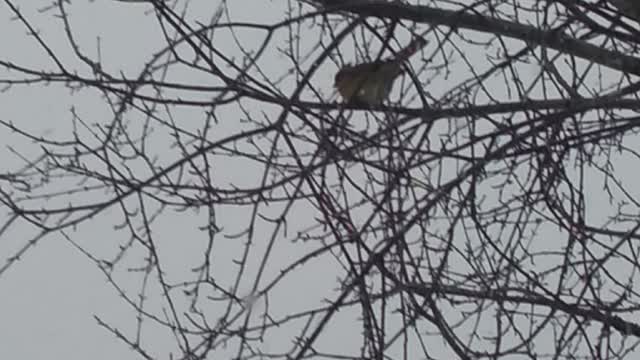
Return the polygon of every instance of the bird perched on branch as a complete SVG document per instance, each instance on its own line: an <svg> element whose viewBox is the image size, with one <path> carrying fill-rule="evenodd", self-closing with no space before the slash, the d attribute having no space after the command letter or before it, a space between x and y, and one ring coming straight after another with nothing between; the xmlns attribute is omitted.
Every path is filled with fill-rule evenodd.
<svg viewBox="0 0 640 360"><path fill-rule="evenodd" d="M385 100L391 91L395 80L403 71L404 62L428 43L423 37L417 37L406 47L390 58L373 62L369 62L353 65L347 65L343 67L336 73L334 85L346 103L353 103L367 105L379 105Z"/></svg>

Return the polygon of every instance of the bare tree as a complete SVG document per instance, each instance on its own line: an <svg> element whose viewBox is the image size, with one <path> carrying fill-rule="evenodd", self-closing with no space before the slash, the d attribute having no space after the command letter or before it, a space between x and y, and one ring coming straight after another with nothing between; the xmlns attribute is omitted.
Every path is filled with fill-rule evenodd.
<svg viewBox="0 0 640 360"><path fill-rule="evenodd" d="M103 59L99 40L94 50L86 50L72 9L80 2L56 0L37 15L26 15L15 0L4 0L14 22L27 32L47 65L40 67L0 57L3 95L28 87L52 86L68 94L95 94L109 115L88 115L80 99L70 98L65 136L53 138L2 118L3 131L19 142L34 144L40 153L27 155L11 147L24 163L1 173L0 194L5 218L0 240L17 227L38 231L0 266L0 277L46 237L61 236L96 264L137 319L135 329L121 329L100 316L97 323L143 358L202 359L497 359L633 359L640 339L638 277L640 252L638 110L640 25L622 5L598 1L481 1L463 4L449 1L319 0L269 2L280 11L276 21L251 8L251 1L193 4L188 0L112 1L153 21L162 47L151 49L135 77ZM344 102L333 89L336 72L394 57L414 36L429 43L406 62L389 95L380 103ZM43 14L55 20L71 53L63 55L37 23ZM173 335L176 352L159 355L145 335L150 328ZM113 224L101 249L79 230Z"/></svg>

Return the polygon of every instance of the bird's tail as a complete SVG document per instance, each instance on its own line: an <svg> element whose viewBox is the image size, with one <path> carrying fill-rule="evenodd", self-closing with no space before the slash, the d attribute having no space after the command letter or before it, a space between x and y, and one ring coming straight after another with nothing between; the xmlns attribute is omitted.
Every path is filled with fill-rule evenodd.
<svg viewBox="0 0 640 360"><path fill-rule="evenodd" d="M427 40L422 37L415 37L405 48L399 51L396 55L395 60L401 61L401 62L406 60L422 48L428 44Z"/></svg>

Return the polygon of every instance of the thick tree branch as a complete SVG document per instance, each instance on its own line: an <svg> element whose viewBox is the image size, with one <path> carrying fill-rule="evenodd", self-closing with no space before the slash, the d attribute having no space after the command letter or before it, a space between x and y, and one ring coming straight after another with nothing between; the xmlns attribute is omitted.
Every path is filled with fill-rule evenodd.
<svg viewBox="0 0 640 360"><path fill-rule="evenodd" d="M542 30L535 27L505 20L457 11L440 9L426 6L414 5L378 0L359 0L357 1L346 1L339 5L327 7L326 11L346 11L361 15L384 18L392 18L413 21L419 23L428 23L434 25L443 25L451 27L485 32L521 40L525 42L554 49L613 69L640 76L640 59L614 51L607 50L586 42L575 39L558 31L548 30Z"/></svg>

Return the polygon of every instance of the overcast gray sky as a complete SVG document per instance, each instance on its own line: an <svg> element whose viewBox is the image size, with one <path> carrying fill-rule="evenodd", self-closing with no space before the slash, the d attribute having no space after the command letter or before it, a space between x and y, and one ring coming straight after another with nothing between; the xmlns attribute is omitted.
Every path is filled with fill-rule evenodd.
<svg viewBox="0 0 640 360"><path fill-rule="evenodd" d="M141 357L96 322L95 315L130 338L136 338L137 314L90 257L111 262L131 239L120 206L113 206L80 225L39 238L35 227L19 219L0 236L0 277L0 359L137 359ZM260 210L247 267L238 294L245 297L233 306L231 313L241 316L251 307L253 325L260 325L266 306L274 319L328 304L340 294L340 280L344 280L344 264L329 256L313 258L291 273L266 297L253 301L250 294L256 282L261 290L285 269L313 249L322 247L319 242L292 241L298 233L315 223L320 211L302 200L294 205L295 221L289 221L287 234L279 231L273 251L268 248L274 226L267 216L278 216L285 205L279 203L265 204ZM87 1L73 0L65 6L78 48L95 59L100 58L106 72L135 78L146 63L167 44L149 4L107 0ZM91 133L109 125L114 115L104 94L91 87L75 91L59 83L14 86L0 94L0 119L34 135L57 141L73 141L74 131L89 144L98 144ZM153 222L152 233L168 284L195 281L194 264L199 264L208 244L205 228L210 214L203 210L168 208ZM215 214L217 222L222 225L211 260L216 283L227 290L233 285L247 239L241 235L251 217L250 206L220 206ZM43 11L52 1L12 1L69 70L90 78L93 71L74 56L57 10ZM34 68L55 70L55 65L3 1L0 5L0 60ZM123 117L133 138L151 130L146 146L155 157L157 167L170 165L183 156L171 130L145 118L140 112L130 111ZM480 73L491 65L490 55L479 50L488 36L474 33L466 34L481 45L455 49L477 63L458 62L454 68L461 71L447 72L437 60L432 65L429 92L437 96L470 76L470 65ZM333 319L317 343L317 349L330 349L335 354L359 354L362 341L361 312L343 310ZM285 19L286 1L231 0L222 21L271 24ZM272 105L241 107L237 105L216 109L219 122L207 138L213 141L253 126L244 120L250 117L274 119L282 108ZM215 183L223 187L254 187L264 170L261 164L243 159L221 156L215 158ZM39 157L43 147L4 126L0 130L1 173L25 166L25 160ZM287 37L298 35L277 32L279 48L269 48L259 63L261 74L270 80L288 76L276 89L288 96L300 77L287 74L293 63L281 51L288 46ZM111 276L123 292L135 302L146 279L140 267L148 253L135 245L124 256ZM595 223L606 224L615 205L602 187L606 180L595 171L586 179L588 218ZM142 327L141 345L158 360L180 353L174 333L147 320ZM234 34L223 31L215 32L213 44L227 56L242 59L237 41L246 49L256 51L266 32L247 28ZM304 320L271 329L258 349L279 354L290 350ZM159 107L162 113L188 131L201 131L207 109L185 106ZM557 227L544 227L538 231L532 250L562 251L567 235ZM52 207L85 204L106 199L104 188L65 197L41 198L42 206ZM219 3L206 0L191 0L184 16L190 24L209 23ZM194 85L221 85L214 77L177 66L167 73L168 81L181 81ZM336 99L332 86L335 67L322 66L311 82L325 101ZM629 153L618 156L614 174L623 182L632 185L637 177L637 160ZM157 282L150 281L146 291L147 310L162 319L168 308ZM76 183L76 179L41 178L37 171L33 177L45 183L42 192L62 191L92 184ZM228 309L204 296L196 306L214 323ZM434 138L465 128L465 121L437 124ZM518 64L521 78L534 78L540 67L533 62ZM5 263L33 239L38 239L13 266L4 269ZM431 355L444 359L448 354L441 341L428 345ZM365 129L377 119L361 112L353 129ZM214 354L219 359L234 357L238 343L232 343ZM512 95L497 78L491 92L509 100ZM175 297L179 312L188 311L190 296L177 293ZM449 178L458 172L457 160L451 160L451 166L433 172ZM300 36L318 36L318 28L303 22ZM360 224L367 218L369 208L355 209L353 221ZM518 183L501 184L502 176L482 187L518 188ZM259 282L256 278L265 251L272 251ZM614 267L627 278L634 278L636 268ZM341 49L351 62L363 55L352 49ZM0 79L24 77L0 67ZM152 174L142 162L136 174L139 179ZM401 326L400 316L388 316L389 328ZM96 156L91 168L99 172L105 168ZM81 118L89 127L74 127L73 116ZM402 343L390 349L388 355L401 355ZM554 341L551 332L540 335L541 343ZM316 43L302 41L300 53L304 53ZM640 196L640 186L630 186L630 197ZM535 86L528 95L534 99L544 94ZM487 94L479 93L475 99L480 103L489 102ZM446 304L443 309L460 309L470 305ZM479 326L480 331L492 329L491 319ZM190 99L207 101L211 94L203 93ZM124 202L135 209L138 200L133 196ZM305 100L317 101L310 90L302 94ZM494 123L478 121L477 127L493 128ZM327 231L317 226L309 229L309 235ZM315 57L303 60L302 69L308 69ZM569 176L580 177L580 172L568 166ZM416 338L410 337L410 344L420 354ZM461 274L471 270L460 260ZM637 214L636 204L623 210ZM427 325L421 329L424 333L436 331ZM498 198L488 198L485 203L499 203ZM314 150L306 144L298 144L300 149ZM599 75L605 77L610 74L605 68ZM426 31L430 28L423 24L418 30ZM184 50L185 59L194 55ZM53 145L47 150L63 150ZM423 65L414 60L415 69ZM28 204L38 209L36 201ZM434 235L442 229L434 227Z"/></svg>

